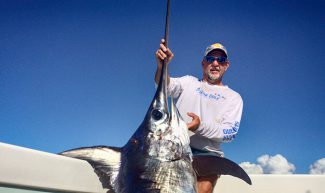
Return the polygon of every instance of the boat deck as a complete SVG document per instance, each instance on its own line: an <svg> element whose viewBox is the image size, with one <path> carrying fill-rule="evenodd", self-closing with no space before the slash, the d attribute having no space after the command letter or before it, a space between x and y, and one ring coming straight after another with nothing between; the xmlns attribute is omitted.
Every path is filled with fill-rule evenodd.
<svg viewBox="0 0 325 193"><path fill-rule="evenodd" d="M102 186L92 168L87 162L54 154L49 153L2 143L0 143L0 193L28 193L69 192L92 193L105 193L106 191ZM214 193L325 193L325 175L307 175L250 175L253 184L251 187L241 180L230 176L222 176L218 182L217 187Z"/></svg>

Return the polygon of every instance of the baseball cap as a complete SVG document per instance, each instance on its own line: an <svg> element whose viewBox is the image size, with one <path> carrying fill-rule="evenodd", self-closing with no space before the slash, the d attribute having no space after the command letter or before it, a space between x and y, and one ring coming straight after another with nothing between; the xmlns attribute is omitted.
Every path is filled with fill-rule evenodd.
<svg viewBox="0 0 325 193"><path fill-rule="evenodd" d="M220 43L215 43L207 47L205 51L204 56L208 56L206 55L213 50L217 50L216 49L220 50L224 52L227 58L228 58L228 56L226 48Z"/></svg>

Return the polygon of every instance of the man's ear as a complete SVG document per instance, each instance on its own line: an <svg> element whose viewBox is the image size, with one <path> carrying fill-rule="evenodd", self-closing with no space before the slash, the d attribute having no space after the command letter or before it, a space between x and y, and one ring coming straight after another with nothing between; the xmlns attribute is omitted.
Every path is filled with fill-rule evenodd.
<svg viewBox="0 0 325 193"><path fill-rule="evenodd" d="M204 66L204 61L203 59L201 63L202 67Z"/></svg>
<svg viewBox="0 0 325 193"><path fill-rule="evenodd" d="M229 69L230 63L228 60L226 67L225 66L225 71L227 71L228 67Z"/></svg>

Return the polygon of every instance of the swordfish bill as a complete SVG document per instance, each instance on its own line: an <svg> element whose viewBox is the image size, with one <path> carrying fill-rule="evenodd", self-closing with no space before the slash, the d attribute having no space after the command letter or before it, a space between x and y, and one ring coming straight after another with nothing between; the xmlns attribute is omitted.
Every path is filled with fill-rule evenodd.
<svg viewBox="0 0 325 193"><path fill-rule="evenodd" d="M103 146L80 148L63 152L62 155L85 160L91 164L103 185L103 187L108 189L107 193L196 193L196 176L192 166L192 155L189 144L189 139L187 126L180 116L172 100L170 113L168 108L167 91L167 65L164 63L156 92L142 123L128 141L122 148Z"/></svg>

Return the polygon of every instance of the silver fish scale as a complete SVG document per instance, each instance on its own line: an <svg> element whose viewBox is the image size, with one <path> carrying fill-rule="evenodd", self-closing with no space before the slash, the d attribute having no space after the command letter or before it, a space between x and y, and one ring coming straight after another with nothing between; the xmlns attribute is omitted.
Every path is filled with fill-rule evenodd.
<svg viewBox="0 0 325 193"><path fill-rule="evenodd" d="M143 172L140 176L140 181L147 181L151 183L141 183L139 192L148 193L195 193L195 185L196 183L193 171L189 157L188 159L181 159L174 161L163 161L152 159L147 159L145 166L147 170Z"/></svg>
<svg viewBox="0 0 325 193"><path fill-rule="evenodd" d="M160 140L155 140L154 138L150 137L147 138L148 142L148 153L150 157L156 157L156 158L161 160L166 161L176 160L181 158L183 153L183 148L180 140L174 136L170 136Z"/></svg>

